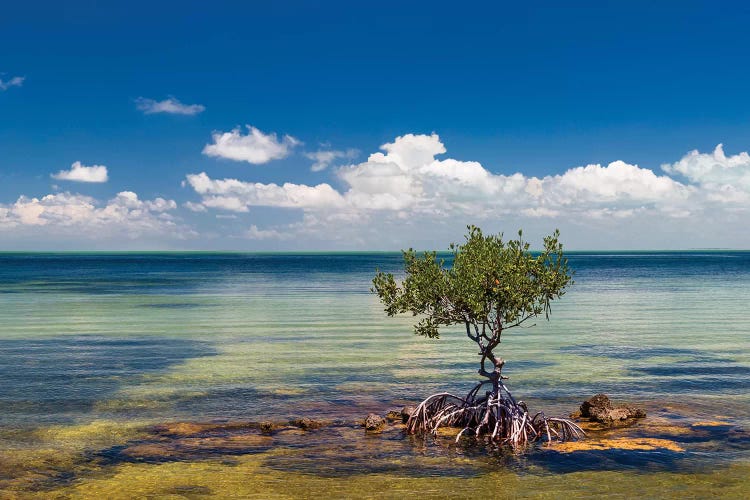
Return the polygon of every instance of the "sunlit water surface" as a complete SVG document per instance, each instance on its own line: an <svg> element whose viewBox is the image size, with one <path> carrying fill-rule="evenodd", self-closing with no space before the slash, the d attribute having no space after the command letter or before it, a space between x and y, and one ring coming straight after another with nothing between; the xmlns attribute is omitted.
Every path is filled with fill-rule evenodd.
<svg viewBox="0 0 750 500"><path fill-rule="evenodd" d="M576 284L553 308L552 321L510 332L501 346L511 389L533 408L565 416L592 394L604 391L616 400L637 402L647 407L650 419L686 427L703 422L720 422L705 432L674 438L684 451L605 450L563 454L541 448L521 456L415 440L394 431L373 438L350 423L372 411L381 413L444 389L463 394L476 378L476 350L459 330L446 330L439 341L413 336L410 318L387 318L369 288L375 268L400 273L401 254L270 255L248 254L0 254L0 490L66 497L140 494L162 496L358 496L418 493L423 496L471 496L475 490L502 487L507 495L607 494L628 496L634 486L658 496L700 496L706 491L741 497L749 493L750 443L745 430L750 423L750 314L750 252L717 252L571 254ZM275 440L206 455L173 450L159 460L128 460L121 450L144 438L143 429L166 422L282 421L305 416L339 423L317 432L280 434Z"/></svg>

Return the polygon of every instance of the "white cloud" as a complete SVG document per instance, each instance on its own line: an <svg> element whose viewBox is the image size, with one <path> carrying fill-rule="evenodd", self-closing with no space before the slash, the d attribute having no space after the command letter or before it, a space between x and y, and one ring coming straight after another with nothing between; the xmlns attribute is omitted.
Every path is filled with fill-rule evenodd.
<svg viewBox="0 0 750 500"><path fill-rule="evenodd" d="M40 198L20 196L14 204L0 204L0 232L8 232L20 236L56 236L96 240L110 238L136 239L143 236L184 238L192 234L190 230L179 224L168 212L176 208L176 203L172 200L157 198L150 200L141 200L134 192L122 191L104 204L91 197L67 192L46 195ZM35 228L42 228L35 232Z"/></svg>
<svg viewBox="0 0 750 500"><path fill-rule="evenodd" d="M187 180L196 192L203 196L202 205L244 212L250 206L269 206L304 209L308 211L349 212L365 213L374 211L395 214L402 218L412 214L432 215L463 214L481 217L522 212L528 216L547 217L576 213L585 216L602 209L626 212L634 208L646 207L669 214L669 209L678 206L682 209L695 190L666 176L658 176L653 171L617 160L606 166L594 165L573 168L560 175L538 178L516 173L510 175L494 174L477 162L434 158L446 151L438 136L406 134L381 147L385 153L372 153L365 162L339 168L336 173L347 188L340 193L327 184L312 186L286 183L282 185L245 182L235 179L212 180L206 173L188 175Z"/></svg>
<svg viewBox="0 0 750 500"><path fill-rule="evenodd" d="M153 200L141 201L136 193L129 191L122 191L116 195L116 197L110 201L110 204L121 206L130 209L146 209L146 210L159 213L175 209L177 205L175 201L158 197Z"/></svg>
<svg viewBox="0 0 750 500"><path fill-rule="evenodd" d="M241 212L248 212L249 210L247 204L243 202L240 198L233 196L206 196L202 201L203 206L210 208L215 208L228 211Z"/></svg>
<svg viewBox="0 0 750 500"><path fill-rule="evenodd" d="M311 209L318 208L327 208L345 205L344 201L340 194L327 184L322 184L311 186L288 183L281 185L243 182L235 179L216 180L209 178L206 172L198 174L191 174L187 176L187 182L199 194L203 196L201 203L206 206L241 212L246 212L250 206L264 206Z"/></svg>
<svg viewBox="0 0 750 500"><path fill-rule="evenodd" d="M245 236L246 238L254 240L287 240L293 237L292 233L281 232L277 230L273 229L265 229L267 230L260 229L255 225L251 225L249 229L246 231Z"/></svg>
<svg viewBox="0 0 750 500"><path fill-rule="evenodd" d="M317 241L319 245L334 249L338 245L380 248L392 241L394 246L422 237L427 239L441 233L460 231L466 223L481 223L489 227L510 221L514 227L536 228L547 233L556 227L566 228L584 240L589 237L584 227L601 236L593 241L593 246L611 244L628 248L649 246L643 238L648 234L653 246L668 248L676 233L690 239L690 246L700 246L726 220L735 220L750 211L750 156L745 153L727 158L719 147L713 154L690 153L677 163L662 167L667 174L681 174L686 182L622 161L573 167L558 175L535 177L519 173L505 174L493 173L477 162L438 157L447 151L438 136L406 134L381 147L382 152L373 153L363 162L338 168L335 173L342 187L337 190L327 183L314 186L286 183L281 185L256 183L233 179L212 179L205 173L187 175L187 182L201 197L201 205L239 212L254 206L292 208L302 210L302 220L285 227L283 234L295 234L300 237L289 241Z"/></svg>
<svg viewBox="0 0 750 500"><path fill-rule="evenodd" d="M338 159L352 159L356 157L359 152L355 149L349 149L345 151L333 150L321 150L314 152L310 152L304 153L304 156L315 161L311 167L311 171L316 172L324 170L329 167L332 163Z"/></svg>
<svg viewBox="0 0 750 500"><path fill-rule="evenodd" d="M183 207L193 212L206 212L207 208L203 205L200 203L196 203L189 201L184 203L183 202Z"/></svg>
<svg viewBox="0 0 750 500"><path fill-rule="evenodd" d="M615 161L604 167L600 165L591 165L569 169L563 175L547 176L531 189L538 190L536 197L543 204L547 206L575 209L581 207L588 209L604 206L627 210L635 206L649 205L655 207L666 207L683 204L693 193L694 189L665 176L658 176L653 171L619 161Z"/></svg>
<svg viewBox="0 0 750 500"><path fill-rule="evenodd" d="M76 161L71 166L71 170L61 170L56 174L52 174L51 177L58 180L94 183L103 183L108 181L108 172L107 167L102 165L86 166L82 165L80 161Z"/></svg>
<svg viewBox="0 0 750 500"><path fill-rule="evenodd" d="M750 156L746 151L733 156L726 156L722 144L718 144L712 153L701 153L696 150L690 152L676 163L662 165L662 169L669 174L680 175L710 192L711 196L718 200L732 200L747 202L750 194Z"/></svg>
<svg viewBox="0 0 750 500"><path fill-rule="evenodd" d="M185 115L195 115L205 111L205 106L198 104L184 104L175 98L170 96L166 99L161 101L140 97L136 99L136 108L146 114L152 114L161 113Z"/></svg>
<svg viewBox="0 0 750 500"><path fill-rule="evenodd" d="M0 91L5 91L12 87L22 87L25 77L16 76L11 78L8 80L4 80L0 79Z"/></svg>
<svg viewBox="0 0 750 500"><path fill-rule="evenodd" d="M242 135L240 128L236 128L229 132L216 132L212 133L213 144L206 144L202 153L208 156L217 157L239 161L245 161L252 164L263 164L270 161L287 157L293 148L302 143L290 135L284 135L280 141L275 133L266 134L258 129L248 125L248 135Z"/></svg>

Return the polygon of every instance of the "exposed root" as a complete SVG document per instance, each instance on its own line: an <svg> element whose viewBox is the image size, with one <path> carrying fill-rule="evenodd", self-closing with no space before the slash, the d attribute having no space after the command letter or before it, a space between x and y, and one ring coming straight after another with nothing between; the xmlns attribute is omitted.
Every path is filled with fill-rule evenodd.
<svg viewBox="0 0 750 500"><path fill-rule="evenodd" d="M475 387L463 398L447 393L440 393L429 396L417 407L408 420L406 428L408 433L413 434L429 433L435 435L440 427L464 427L456 437L456 443L465 435L488 437L491 442L502 445L508 445L517 451L536 441L560 442L578 439L585 436L585 432L570 419L546 417L542 411L531 416L523 402L517 402L504 385L500 383L497 391L488 391L482 396L477 396L480 389L487 382L482 382Z"/></svg>

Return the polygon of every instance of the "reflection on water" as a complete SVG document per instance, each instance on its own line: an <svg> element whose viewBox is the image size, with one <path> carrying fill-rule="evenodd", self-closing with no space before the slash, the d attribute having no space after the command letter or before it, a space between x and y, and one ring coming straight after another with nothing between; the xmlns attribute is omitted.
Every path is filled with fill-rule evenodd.
<svg viewBox="0 0 750 500"><path fill-rule="evenodd" d="M173 421L188 422L286 420L304 415L350 423L371 411L381 412L443 389L464 393L476 377L476 353L457 329L434 342L411 335L411 318L387 318L368 289L375 267L399 273L402 258L397 254L276 255L209 254L0 254L0 481L20 481L18 488L67 488L77 480L106 492L114 478L127 485L130 475L171 474L170 460L193 464L196 476L184 476L169 487L186 495L219 487L195 482L213 466L230 482L238 471L261 470L280 481L306 480L310 488L342 488L335 478L374 473L388 485L391 477L411 477L420 489L423 476L484 482L502 479L524 489L552 474L575 491L578 479L602 481L614 473L624 485L633 471L649 471L665 484L687 484L683 475L723 474L728 480L750 461L750 444L744 430L750 423L750 398L748 394L750 323L743 310L750 297L750 252L688 252L676 253L572 254L576 285L554 308L552 321L510 334L502 345L511 389L533 408L564 415L593 393L606 392L616 399L642 401L649 410L648 428L630 429L632 437L675 440L686 451L595 449L564 453L545 448L523 456L488 453L487 448L426 445L395 431L372 439L351 423L309 433L292 430L269 437L195 435L180 443L149 434L152 424ZM710 428L690 427L699 421L728 423ZM97 479L98 470L110 470L109 479Z"/></svg>

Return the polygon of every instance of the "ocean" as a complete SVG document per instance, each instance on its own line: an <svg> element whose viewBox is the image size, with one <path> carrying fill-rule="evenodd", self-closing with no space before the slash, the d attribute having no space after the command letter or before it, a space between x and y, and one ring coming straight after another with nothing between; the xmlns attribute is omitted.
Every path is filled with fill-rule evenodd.
<svg viewBox="0 0 750 500"><path fill-rule="evenodd" d="M541 446L521 454L482 445L407 436L395 427L379 435L367 435L355 423L371 412L382 414L443 390L464 394L477 378L477 351L459 328L445 330L437 341L413 335L411 317L388 318L369 286L376 269L401 274L403 261L399 253L275 254L214 253L0 253L0 492L44 497L215 496L297 497L378 496L468 497L503 486L496 496L589 495L631 496L634 487L647 496L684 497L710 495L750 496L750 315L750 252L716 251L673 252L569 252L575 283L553 307L550 320L539 319L533 327L509 331L500 348L510 389L532 408L565 417L593 394L604 392L617 402L641 404L649 416L632 428L594 432L602 446L573 450ZM259 421L286 422L305 417L327 422L322 429L304 430L292 425L270 433L255 432Z"/></svg>

